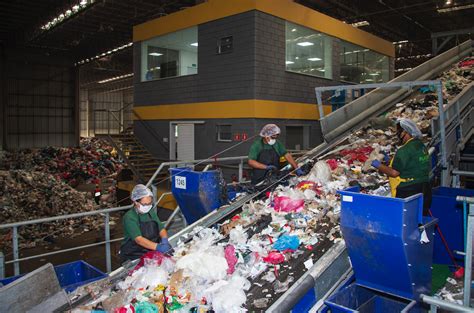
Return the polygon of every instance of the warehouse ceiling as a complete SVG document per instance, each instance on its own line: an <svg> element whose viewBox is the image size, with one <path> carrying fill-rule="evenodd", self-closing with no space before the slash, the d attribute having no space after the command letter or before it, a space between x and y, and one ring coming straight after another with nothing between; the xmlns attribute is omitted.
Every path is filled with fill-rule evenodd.
<svg viewBox="0 0 474 313"><path fill-rule="evenodd" d="M204 0L24 0L0 1L0 42L8 46L23 46L40 49L49 55L57 55L68 56L76 63L89 59L81 68L81 81L86 85L109 78L119 77L132 73L132 26L163 15L187 8ZM396 43L397 52L396 67L399 73L425 61L431 56L431 33L474 28L474 0L445 0L441 1L411 0L297 0L297 2L350 24L357 23L362 24L359 28ZM461 35L457 38L453 38L444 48L452 47L456 42L466 40L470 35Z"/></svg>

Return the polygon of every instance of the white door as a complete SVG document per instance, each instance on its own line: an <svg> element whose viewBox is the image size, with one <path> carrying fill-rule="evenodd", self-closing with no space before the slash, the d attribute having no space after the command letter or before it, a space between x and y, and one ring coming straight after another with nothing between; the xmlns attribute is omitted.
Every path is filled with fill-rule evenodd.
<svg viewBox="0 0 474 313"><path fill-rule="evenodd" d="M176 134L177 134L176 138L176 142L177 160L195 160L195 147L194 128L194 124L190 123L184 124L176 124L177 129Z"/></svg>

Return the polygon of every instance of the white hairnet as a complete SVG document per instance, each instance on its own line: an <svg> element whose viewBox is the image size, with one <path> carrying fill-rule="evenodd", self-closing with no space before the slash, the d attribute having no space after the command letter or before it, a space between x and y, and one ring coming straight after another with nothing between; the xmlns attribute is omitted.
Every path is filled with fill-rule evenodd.
<svg viewBox="0 0 474 313"><path fill-rule="evenodd" d="M399 119L398 122L399 123L401 128L404 130L414 138L422 138L422 134L420 130L417 126L416 123L409 119Z"/></svg>
<svg viewBox="0 0 474 313"><path fill-rule="evenodd" d="M153 197L151 190L144 185L142 184L137 184L133 189L131 193L131 200L136 201L138 201L143 198L148 196Z"/></svg>
<svg viewBox="0 0 474 313"><path fill-rule="evenodd" d="M277 125L273 124L268 124L264 126L260 132L260 136L263 137L269 137L280 134L280 129Z"/></svg>

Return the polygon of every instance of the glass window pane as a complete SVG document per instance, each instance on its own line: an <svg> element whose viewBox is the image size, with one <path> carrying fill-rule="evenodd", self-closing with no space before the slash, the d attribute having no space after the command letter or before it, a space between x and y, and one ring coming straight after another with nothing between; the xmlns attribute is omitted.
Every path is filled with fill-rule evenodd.
<svg viewBox="0 0 474 313"><path fill-rule="evenodd" d="M217 140L219 141L223 141L228 142L232 140L232 136L231 125L217 125Z"/></svg>
<svg viewBox="0 0 474 313"><path fill-rule="evenodd" d="M332 37L302 26L288 22L286 22L286 70L299 73L331 79L332 77Z"/></svg>
<svg viewBox="0 0 474 313"><path fill-rule="evenodd" d="M340 55L341 73L340 79L343 81L358 83L376 83L387 82L389 79L389 58L386 56L362 47L341 40L341 51Z"/></svg>
<svg viewBox="0 0 474 313"><path fill-rule="evenodd" d="M156 37L146 41L142 42L141 69L141 81L146 81L159 79L163 78L197 74L198 68L198 61L197 56L198 50L197 31L197 27L192 27L180 31Z"/></svg>

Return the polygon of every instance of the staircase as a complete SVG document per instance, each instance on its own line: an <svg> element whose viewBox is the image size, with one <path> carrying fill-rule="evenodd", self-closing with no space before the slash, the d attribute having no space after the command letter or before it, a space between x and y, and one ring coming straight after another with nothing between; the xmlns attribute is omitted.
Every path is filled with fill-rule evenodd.
<svg viewBox="0 0 474 313"><path fill-rule="evenodd" d="M119 134L111 134L106 136L119 154L126 162L141 183L147 183L159 166L161 162L149 152L133 134L133 127L129 127L123 132Z"/></svg>

